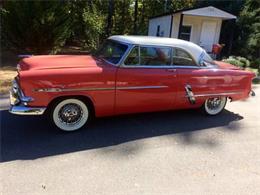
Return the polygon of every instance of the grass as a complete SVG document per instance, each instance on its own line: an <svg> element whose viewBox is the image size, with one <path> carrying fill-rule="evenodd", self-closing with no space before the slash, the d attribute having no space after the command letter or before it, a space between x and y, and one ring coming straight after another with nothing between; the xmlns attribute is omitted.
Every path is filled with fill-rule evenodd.
<svg viewBox="0 0 260 195"><path fill-rule="evenodd" d="M9 91L12 84L12 81L13 79L17 74L16 68L14 67L8 66L4 66L6 67L1 67L0 70L0 95L4 95L8 94Z"/></svg>

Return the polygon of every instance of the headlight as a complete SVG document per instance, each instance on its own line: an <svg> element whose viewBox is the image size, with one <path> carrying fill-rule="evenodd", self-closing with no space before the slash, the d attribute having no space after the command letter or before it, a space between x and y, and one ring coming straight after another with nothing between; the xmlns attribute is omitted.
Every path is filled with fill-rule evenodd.
<svg viewBox="0 0 260 195"><path fill-rule="evenodd" d="M10 99L11 105L15 105L19 103L20 102L19 95L19 87L17 82L14 78L12 85L12 87L10 93Z"/></svg>
<svg viewBox="0 0 260 195"><path fill-rule="evenodd" d="M12 90L14 94L18 94L19 87L15 79L14 78L12 85Z"/></svg>

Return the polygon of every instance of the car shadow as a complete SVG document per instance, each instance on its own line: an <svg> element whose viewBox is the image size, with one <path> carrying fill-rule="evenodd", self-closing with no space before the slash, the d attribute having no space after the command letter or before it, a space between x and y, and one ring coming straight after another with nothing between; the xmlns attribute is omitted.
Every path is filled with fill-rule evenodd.
<svg viewBox="0 0 260 195"><path fill-rule="evenodd" d="M4 162L16 160L29 160L56 155L92 149L103 148L105 152L108 146L113 146L131 141L165 135L175 137L179 136L182 144L195 144L199 141L193 139L193 134L203 130L210 130L215 127L225 127L222 129L229 131L239 131L239 125L230 125L231 122L242 120L242 116L226 110L218 116L212 117L206 116L199 113L195 110L188 110L184 111L175 111L151 113L102 118L96 119L90 123L87 127L79 131L67 133L54 129L44 117L30 116L18 116L9 114L8 111L0 111L1 123L1 161ZM211 146L215 144L215 140L206 140L207 146Z"/></svg>

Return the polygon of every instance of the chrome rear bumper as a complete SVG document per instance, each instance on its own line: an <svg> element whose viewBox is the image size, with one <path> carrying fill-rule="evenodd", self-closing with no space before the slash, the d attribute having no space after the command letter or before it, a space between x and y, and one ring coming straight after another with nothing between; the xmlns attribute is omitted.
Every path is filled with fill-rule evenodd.
<svg viewBox="0 0 260 195"><path fill-rule="evenodd" d="M255 93L252 89L250 92L250 96L254 97L255 96L257 95Z"/></svg>
<svg viewBox="0 0 260 195"><path fill-rule="evenodd" d="M45 107L29 107L21 105L17 105L19 106L11 106L9 110L10 113L18 115L42 115L46 109Z"/></svg>

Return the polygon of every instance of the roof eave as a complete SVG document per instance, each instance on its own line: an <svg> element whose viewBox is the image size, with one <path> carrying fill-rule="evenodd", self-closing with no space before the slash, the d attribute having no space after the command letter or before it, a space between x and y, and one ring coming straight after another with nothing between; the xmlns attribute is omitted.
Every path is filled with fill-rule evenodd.
<svg viewBox="0 0 260 195"><path fill-rule="evenodd" d="M189 14L185 13L185 12L198 9L203 8L207 8L205 6L201 7L191 8L179 10L174 12L170 12L155 16L151 17L149 17L149 20L152 19L158 18L166 16L172 16L173 14L182 13L185 15L191 15L193 14ZM225 17L205 16L203 17L209 17L222 18L223 20L236 19L237 17L227 12L225 12L231 16L229 17ZM219 9L212 6L206 6L208 7L212 7L219 10ZM193 15L196 16L204 16L202 15ZM220 10L224 12L226 11Z"/></svg>

